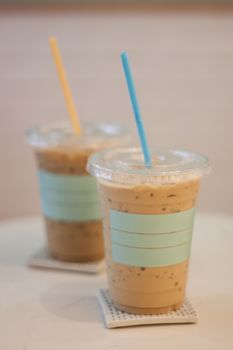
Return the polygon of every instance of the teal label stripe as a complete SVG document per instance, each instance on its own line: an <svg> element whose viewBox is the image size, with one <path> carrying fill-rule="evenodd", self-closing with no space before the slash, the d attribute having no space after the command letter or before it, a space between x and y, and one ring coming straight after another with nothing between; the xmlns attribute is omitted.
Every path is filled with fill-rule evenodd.
<svg viewBox="0 0 233 350"><path fill-rule="evenodd" d="M111 227L121 230L126 231L137 233L165 233L174 231L178 231L186 229L192 226L193 216L194 209L190 209L183 212L172 214L160 214L162 215L154 214L133 214L121 212L119 211L111 210Z"/></svg>
<svg viewBox="0 0 233 350"><path fill-rule="evenodd" d="M101 213L96 181L92 176L62 175L55 174L44 171L39 171L39 179L41 194L42 209L44 214L49 218L56 220L71 221L82 221L97 220L101 219Z"/></svg>
<svg viewBox="0 0 233 350"><path fill-rule="evenodd" d="M151 267L172 265L184 261L189 258L192 235L192 230L194 215L194 209L190 209L181 213L159 215L155 214L132 214L121 212L114 210L110 210L110 226L112 246L112 255L113 261L126 265L137 266Z"/></svg>

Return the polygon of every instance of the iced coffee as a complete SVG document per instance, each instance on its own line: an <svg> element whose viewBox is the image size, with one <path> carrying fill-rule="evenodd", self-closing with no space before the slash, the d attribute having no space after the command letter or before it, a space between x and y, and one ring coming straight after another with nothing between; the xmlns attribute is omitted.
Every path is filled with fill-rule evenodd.
<svg viewBox="0 0 233 350"><path fill-rule="evenodd" d="M29 143L33 146L38 166L38 175L40 187L42 209L46 227L49 251L54 258L65 261L76 262L98 261L104 257L104 253L102 231L102 217L95 178L89 175L86 170L87 159L92 153L102 149L118 146L127 142L128 138L125 127L115 124L84 124L83 132L80 136L76 136L71 129L68 123L61 122L49 126L35 127L28 131L28 137Z"/></svg>
<svg viewBox="0 0 233 350"><path fill-rule="evenodd" d="M143 164L141 152L137 149L122 149L100 153L91 157L88 164L89 173L97 175L102 204L104 223L104 234L107 264L108 284L111 297L115 305L122 310L138 314L157 314L175 310L181 307L184 301L190 254L195 206L201 178L208 170L208 162L206 158L191 152L168 150L157 151L155 162L152 168L146 168Z"/></svg>

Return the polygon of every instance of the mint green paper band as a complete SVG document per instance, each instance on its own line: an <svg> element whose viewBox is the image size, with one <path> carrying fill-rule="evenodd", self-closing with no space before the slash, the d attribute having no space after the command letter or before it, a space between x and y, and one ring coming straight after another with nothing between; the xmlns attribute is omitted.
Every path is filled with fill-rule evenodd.
<svg viewBox="0 0 233 350"><path fill-rule="evenodd" d="M171 265L179 263L188 259L190 252L190 248L192 236L192 230L194 214L194 209L190 209L181 213L159 215L155 214L142 215L138 214L132 214L121 212L114 210L110 210L110 225L112 245L112 255L113 261L127 265L136 266L155 267Z"/></svg>
<svg viewBox="0 0 233 350"><path fill-rule="evenodd" d="M159 249L184 244L184 242L190 241L192 234L192 229L190 228L185 230L176 232L159 234L138 234L122 232L122 231L111 230L112 242L115 244L131 247L132 245L137 248Z"/></svg>
<svg viewBox="0 0 233 350"><path fill-rule="evenodd" d="M98 196L96 179L88 175L87 176L69 175L60 175L51 173L44 171L39 171L39 178L41 193L42 210L45 216L54 220L73 221L82 221L97 220L101 219L101 213Z"/></svg>
<svg viewBox="0 0 233 350"><path fill-rule="evenodd" d="M111 224L112 228L129 232L138 233L164 233L183 230L188 228L192 226L194 213L194 209L190 209L186 211L173 214L160 214L162 215L154 214L133 214L112 210L110 214Z"/></svg>

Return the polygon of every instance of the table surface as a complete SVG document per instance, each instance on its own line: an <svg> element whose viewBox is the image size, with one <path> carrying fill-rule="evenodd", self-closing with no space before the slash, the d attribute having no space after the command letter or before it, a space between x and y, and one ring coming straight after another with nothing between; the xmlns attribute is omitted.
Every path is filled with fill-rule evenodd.
<svg viewBox="0 0 233 350"><path fill-rule="evenodd" d="M95 276L72 273L27 268L27 261L44 243L43 224L41 218L31 218L1 222L0 228L0 349L7 350L30 350L93 349L97 350L130 349L170 349L175 344L175 349L233 349L233 281L232 276L233 256L232 252L233 242L233 217L223 214L197 214L194 231L191 264L188 287L188 295L196 307L200 317L198 324L180 325L146 326L109 330L105 328L100 310L95 297L95 290L106 285L106 278L105 273Z"/></svg>

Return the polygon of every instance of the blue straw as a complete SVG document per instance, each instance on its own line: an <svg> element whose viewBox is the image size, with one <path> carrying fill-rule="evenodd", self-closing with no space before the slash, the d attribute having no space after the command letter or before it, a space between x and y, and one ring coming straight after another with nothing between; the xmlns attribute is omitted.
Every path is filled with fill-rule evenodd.
<svg viewBox="0 0 233 350"><path fill-rule="evenodd" d="M127 54L124 51L121 55L121 58L124 71L126 79L130 97L133 110L140 139L142 149L144 157L144 161L146 166L151 167L152 163L150 151L148 145L146 136L144 128L140 111L137 98L136 92L134 84L130 67Z"/></svg>

